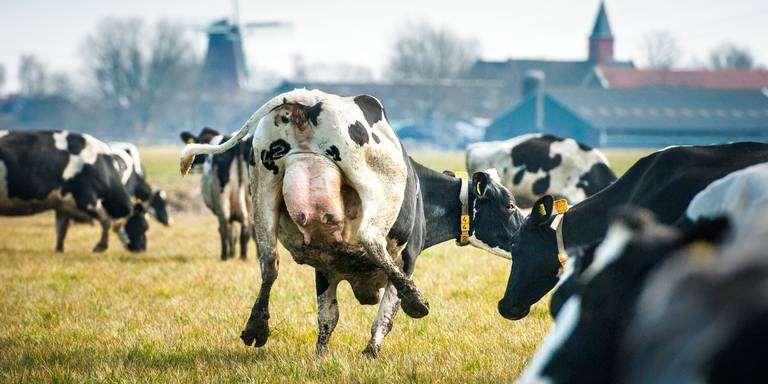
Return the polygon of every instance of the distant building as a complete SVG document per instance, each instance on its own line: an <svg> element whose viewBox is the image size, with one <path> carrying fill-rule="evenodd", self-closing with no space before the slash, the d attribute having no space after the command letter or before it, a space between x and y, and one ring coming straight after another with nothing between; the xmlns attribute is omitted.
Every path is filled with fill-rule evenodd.
<svg viewBox="0 0 768 384"><path fill-rule="evenodd" d="M592 146L601 147L659 147L688 144L696 145L743 141L768 141L768 95L766 91L746 90L722 90L678 88L612 89L533 89L523 101L503 114L486 129L485 140L499 140L530 132L544 132L576 139Z"/></svg>
<svg viewBox="0 0 768 384"><path fill-rule="evenodd" d="M546 79L548 87L601 87L602 83L596 76L596 72L599 68L632 70L636 66L630 61L617 60L614 56L615 38L612 31L604 3L601 3L590 35L588 39L588 54L586 60L557 61L553 60L519 59L511 59L504 61L488 61L478 60L470 70L468 77L503 81L510 90L517 102L521 96L521 91L526 74L532 71L540 71Z"/></svg>
<svg viewBox="0 0 768 384"><path fill-rule="evenodd" d="M204 89L211 91L234 91L240 89L246 77L246 68L245 57L243 53L242 40L239 26L224 19L213 23L206 30L208 37L208 43L202 71L202 82Z"/></svg>

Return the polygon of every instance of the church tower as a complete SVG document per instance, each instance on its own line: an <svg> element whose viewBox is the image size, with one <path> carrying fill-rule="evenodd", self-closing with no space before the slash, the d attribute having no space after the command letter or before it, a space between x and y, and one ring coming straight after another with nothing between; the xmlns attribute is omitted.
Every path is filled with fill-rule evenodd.
<svg viewBox="0 0 768 384"><path fill-rule="evenodd" d="M592 32L589 38L589 61L595 64L599 64L610 63L614 61L614 38L605 8L604 2L601 2Z"/></svg>

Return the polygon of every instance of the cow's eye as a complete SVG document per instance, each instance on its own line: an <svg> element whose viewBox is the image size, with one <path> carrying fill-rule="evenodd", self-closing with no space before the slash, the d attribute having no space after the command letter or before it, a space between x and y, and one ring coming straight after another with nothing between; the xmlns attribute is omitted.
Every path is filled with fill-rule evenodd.
<svg viewBox="0 0 768 384"><path fill-rule="evenodd" d="M284 124L288 124L290 121L290 119L286 116L281 116L281 120Z"/></svg>

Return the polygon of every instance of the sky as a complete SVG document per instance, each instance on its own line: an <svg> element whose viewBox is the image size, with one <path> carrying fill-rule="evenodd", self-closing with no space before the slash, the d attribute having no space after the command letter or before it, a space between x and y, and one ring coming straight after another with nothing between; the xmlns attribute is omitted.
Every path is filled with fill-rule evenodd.
<svg viewBox="0 0 768 384"><path fill-rule="evenodd" d="M383 73L395 34L407 19L425 20L451 28L463 36L476 38L480 45L481 57L488 59L524 58L583 59L586 55L586 43L600 0L491 1L379 0L285 0L277 2L240 0L240 17L242 21L282 20L294 23L291 30L254 31L247 35L245 49L249 65L256 70L284 75L291 74L298 54L307 63L341 63L368 66L378 77ZM232 14L232 2L228 0L1 0L0 5L0 63L6 66L7 91L17 88L16 69L21 54L31 53L42 59L51 70L83 74L81 57L84 37L93 31L100 20L106 17L139 17L150 23L160 19L169 19L191 26L199 26ZM764 0L641 0L605 0L616 41L616 58L639 60L639 50L644 34L652 30L668 30L677 38L685 54L683 64L706 61L708 50L724 41L731 41L751 48L759 63L768 66L768 1ZM197 33L195 48L201 55L205 49L204 35Z"/></svg>

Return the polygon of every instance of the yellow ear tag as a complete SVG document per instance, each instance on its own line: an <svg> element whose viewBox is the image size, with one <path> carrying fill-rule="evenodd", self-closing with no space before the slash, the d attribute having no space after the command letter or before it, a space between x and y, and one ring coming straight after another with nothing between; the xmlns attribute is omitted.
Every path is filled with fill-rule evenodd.
<svg viewBox="0 0 768 384"><path fill-rule="evenodd" d="M464 171L454 171L455 177L457 178L464 179L468 179L468 173Z"/></svg>
<svg viewBox="0 0 768 384"><path fill-rule="evenodd" d="M546 214L546 209L544 205L543 204L539 204L538 209L538 211L541 216L545 216Z"/></svg>
<svg viewBox="0 0 768 384"><path fill-rule="evenodd" d="M132 200L132 202L134 205L137 204L143 204L143 200L142 200L139 198L134 197Z"/></svg>
<svg viewBox="0 0 768 384"><path fill-rule="evenodd" d="M194 138L190 138L186 140L186 144L191 144L195 143L195 139Z"/></svg>
<svg viewBox="0 0 768 384"><path fill-rule="evenodd" d="M559 199L554 201L554 209L557 214L561 214L567 212L569 208L567 199Z"/></svg>

